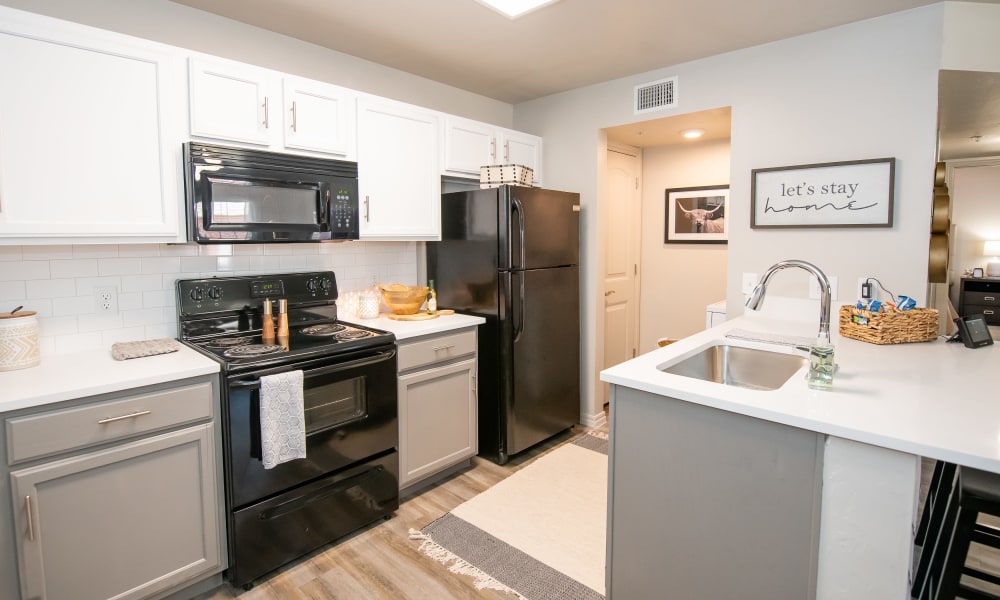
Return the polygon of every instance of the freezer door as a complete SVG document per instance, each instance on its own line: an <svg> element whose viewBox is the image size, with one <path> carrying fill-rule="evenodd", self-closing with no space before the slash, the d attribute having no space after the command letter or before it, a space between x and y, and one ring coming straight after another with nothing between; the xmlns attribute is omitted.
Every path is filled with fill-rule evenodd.
<svg viewBox="0 0 1000 600"><path fill-rule="evenodd" d="M501 263L500 268L521 269L534 269L579 264L579 194L543 189L512 186L504 186L501 190L501 213L498 217L498 224L501 228ZM507 259L508 265L502 264Z"/></svg>
<svg viewBox="0 0 1000 600"><path fill-rule="evenodd" d="M579 267L562 267L511 272L511 321L512 336L510 340L511 392L505 403L507 454L513 455L579 422L580 410L580 350Z"/></svg>

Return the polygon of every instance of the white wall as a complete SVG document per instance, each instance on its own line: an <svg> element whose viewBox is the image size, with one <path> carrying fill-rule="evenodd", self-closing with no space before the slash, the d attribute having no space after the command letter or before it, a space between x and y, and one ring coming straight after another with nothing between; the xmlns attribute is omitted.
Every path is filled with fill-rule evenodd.
<svg viewBox="0 0 1000 600"><path fill-rule="evenodd" d="M726 140L647 148L643 149L641 283L639 352L646 352L655 348L659 337L682 338L704 329L707 305L726 298L726 280L727 244L694 244L664 243L665 189L729 184L730 166L730 143Z"/></svg>
<svg viewBox="0 0 1000 600"><path fill-rule="evenodd" d="M726 295L731 314L742 312L741 272L759 272L780 259L797 258L811 261L848 284L863 275L873 275L922 302L925 296L933 169L935 164L937 79L941 50L943 5L938 4L637 75L515 105L514 126L544 136L547 185L581 192L583 240L584 395L582 413L597 414L598 365L603 364L597 337L603 326L600 255L593 250L603 231L598 219L605 138L599 129L638 121L631 108L634 85L678 75L678 107L643 116L650 119L726 106L732 106L730 229ZM755 168L884 157L897 157L895 225L890 229L762 231L749 229L750 172ZM806 276L780 275L776 286L789 285L790 294L806 295Z"/></svg>

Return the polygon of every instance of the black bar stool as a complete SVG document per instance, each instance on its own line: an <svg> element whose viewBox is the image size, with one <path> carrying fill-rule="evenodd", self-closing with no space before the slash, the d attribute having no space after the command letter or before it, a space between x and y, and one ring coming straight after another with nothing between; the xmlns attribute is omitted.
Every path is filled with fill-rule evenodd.
<svg viewBox="0 0 1000 600"><path fill-rule="evenodd" d="M976 522L981 513L1000 517L1000 475L971 468L939 463L936 467L915 541L922 549L911 594L920 600L952 600L957 597L973 600L1000 600L999 596L961 584L962 575L1000 586L1000 576L965 565L970 544L974 542L1000 549L1000 530Z"/></svg>

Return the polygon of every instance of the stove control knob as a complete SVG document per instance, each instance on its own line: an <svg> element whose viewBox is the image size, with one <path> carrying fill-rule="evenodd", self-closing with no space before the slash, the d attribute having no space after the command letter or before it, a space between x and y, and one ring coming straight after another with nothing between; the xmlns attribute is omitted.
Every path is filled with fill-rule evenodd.
<svg viewBox="0 0 1000 600"><path fill-rule="evenodd" d="M320 281L320 285L321 289L325 292L327 292L331 289L332 285L331 279L327 279L325 278Z"/></svg>
<svg viewBox="0 0 1000 600"><path fill-rule="evenodd" d="M195 288L190 291L189 295L192 300L196 302L201 302L203 299L203 290L200 288Z"/></svg>
<svg viewBox="0 0 1000 600"><path fill-rule="evenodd" d="M315 293L317 288L317 283L315 279L309 279L306 283L306 287L308 291Z"/></svg>
<svg viewBox="0 0 1000 600"><path fill-rule="evenodd" d="M217 301L222 298L222 288L215 286L211 286L208 290L207 294L210 299Z"/></svg>

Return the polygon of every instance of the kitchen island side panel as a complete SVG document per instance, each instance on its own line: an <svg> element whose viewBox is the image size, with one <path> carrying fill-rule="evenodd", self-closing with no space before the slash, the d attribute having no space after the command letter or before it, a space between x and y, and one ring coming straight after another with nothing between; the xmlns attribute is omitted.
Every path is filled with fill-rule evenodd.
<svg viewBox="0 0 1000 600"><path fill-rule="evenodd" d="M609 493L608 599L659 598L666 589L679 598L767 598L771 600L815 599L822 485L823 436L819 434L615 385L611 411L611 486Z"/></svg>

